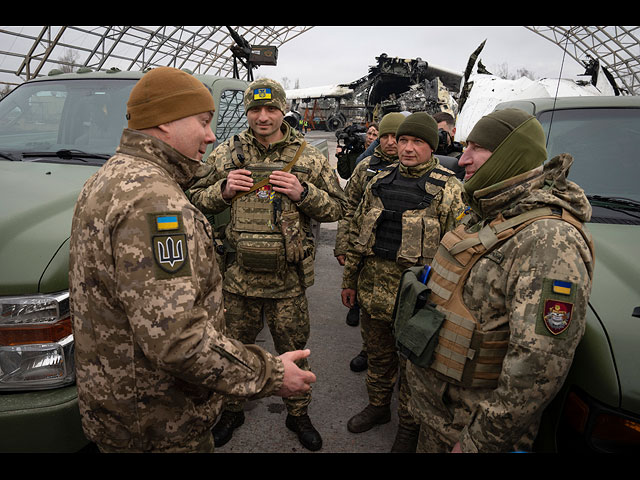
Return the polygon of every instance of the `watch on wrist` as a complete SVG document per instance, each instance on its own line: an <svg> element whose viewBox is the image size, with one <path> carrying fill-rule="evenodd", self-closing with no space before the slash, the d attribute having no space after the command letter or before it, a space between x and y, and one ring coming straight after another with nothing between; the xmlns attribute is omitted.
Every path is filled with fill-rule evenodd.
<svg viewBox="0 0 640 480"><path fill-rule="evenodd" d="M298 203L302 202L306 197L308 193L308 186L305 182L303 185L303 190L300 196Z"/></svg>

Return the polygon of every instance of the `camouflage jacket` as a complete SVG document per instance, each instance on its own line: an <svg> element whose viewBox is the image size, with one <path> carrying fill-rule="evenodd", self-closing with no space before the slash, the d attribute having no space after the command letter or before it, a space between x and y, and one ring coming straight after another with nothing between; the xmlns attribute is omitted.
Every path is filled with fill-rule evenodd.
<svg viewBox="0 0 640 480"><path fill-rule="evenodd" d="M358 302L367 312L376 318L391 322L396 293L402 272L407 268L416 264L425 264L430 262L442 236L457 225L457 217L465 210L461 197L461 184L451 171L441 166L436 158L432 157L429 161L416 167L406 167L399 162L398 167L400 175L411 177L419 177L438 168L448 173L443 187L439 188L428 208L421 210L411 210L403 213L403 226L415 223L419 225L417 234L421 238L403 238L403 244L407 243L414 250L418 251L415 260L393 261L381 258L373 254L371 247L375 241L375 230L380 211L384 209L381 199L373 194L371 187L394 170L380 172L367 186L362 200L357 209L350 226L350 242L345 261L343 275L342 288L357 289Z"/></svg>
<svg viewBox="0 0 640 480"><path fill-rule="evenodd" d="M255 220L251 218L236 218L233 202L228 204L222 197L226 179L230 171L243 164L256 177L260 170L280 169L291 160L305 138L300 133L290 128L285 122L282 127L284 138L266 148L255 138L250 129L238 134L240 145L236 145L233 137L217 147L207 160L211 170L197 180L189 192L192 202L205 213L218 213L230 207L231 219L226 228L226 239L232 252L237 252L238 231L235 226L242 222L246 224ZM333 222L342 218L346 205L346 200L335 173L322 153L312 145L307 145L290 172L298 177L299 181L307 188L307 194L300 202L294 203L280 193L273 192L275 200L300 213L300 222L302 230L302 243L306 257L315 257L315 246L311 225L311 219L321 222ZM238 259L231 259L224 273L223 288L231 293L248 296L271 298L284 298L297 296L305 292L298 263L283 263L279 270L259 271L241 266ZM249 194L257 197L265 193L262 189ZM278 220L274 218L274 229L279 230ZM238 148L240 148L243 159L238 159ZM258 220L266 224L272 220ZM268 172L262 174L264 179L268 176Z"/></svg>
<svg viewBox="0 0 640 480"><path fill-rule="evenodd" d="M509 334L507 350L496 388L464 388L448 382L432 370L408 365L407 374L412 393L410 408L414 416L448 438L451 447L458 441L465 452L506 452L531 449L543 410L559 391L565 379L572 361L575 349L583 334L594 263L591 252L581 233L574 227L561 219L542 219L534 222L486 254L473 266L463 288L462 297L466 307L484 331L508 330ZM477 229L501 213L508 218L545 206L565 209L582 222L589 221L592 209L581 188L565 178L573 159L567 154L551 160L545 165L485 191L479 201L480 215L474 213L467 229ZM556 333L545 327L544 317L559 298L571 309L570 322L565 330ZM561 295L555 294L551 285L553 280L559 280L568 286Z"/></svg>
<svg viewBox="0 0 640 480"><path fill-rule="evenodd" d="M214 259L210 225L202 214L188 200L182 191L203 163L185 157L165 143L137 131L125 130L116 154L86 183L79 197L74 214L70 244L70 291L76 354L78 396L84 430L90 440L113 448L142 451L161 450L184 444L206 433L212 426L226 396L266 396L281 388L284 372L281 360L255 346L246 346L224 335L221 277Z"/></svg>
<svg viewBox="0 0 640 480"><path fill-rule="evenodd" d="M346 255L349 241L349 226L353 218L353 216L364 194L365 189L369 181L377 174L379 170L388 166L397 161L397 156L392 157L383 153L379 145L375 150L373 155L366 158L357 164L354 169L344 190L347 203L347 207L344 216L338 221L334 255ZM374 166L370 168L372 161Z"/></svg>

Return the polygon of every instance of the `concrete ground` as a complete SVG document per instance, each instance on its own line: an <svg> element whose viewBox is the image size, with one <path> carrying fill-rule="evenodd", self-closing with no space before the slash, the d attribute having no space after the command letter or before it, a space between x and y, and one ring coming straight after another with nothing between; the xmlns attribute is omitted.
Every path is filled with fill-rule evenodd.
<svg viewBox="0 0 640 480"><path fill-rule="evenodd" d="M313 386L312 399L309 412L312 422L323 438L323 448L316 453L389 453L398 426L395 411L395 394L391 422L360 434L350 433L347 429L347 421L366 406L368 402L365 384L365 372L356 373L350 370L349 362L362 348L360 328L348 326L345 322L347 310L340 301L342 268L333 255L337 223L321 224L315 267L315 284L307 290L311 321L311 332L308 347L311 351L310 365L317 378L317 383ZM245 410L245 423L235 431L232 439L224 446L217 448L217 453L309 453L299 442L296 435L285 427L286 410L281 399L276 396L247 403ZM335 133L317 131L306 134L308 141L324 138L328 140L330 161L335 168ZM274 353L270 334L266 325L256 343Z"/></svg>

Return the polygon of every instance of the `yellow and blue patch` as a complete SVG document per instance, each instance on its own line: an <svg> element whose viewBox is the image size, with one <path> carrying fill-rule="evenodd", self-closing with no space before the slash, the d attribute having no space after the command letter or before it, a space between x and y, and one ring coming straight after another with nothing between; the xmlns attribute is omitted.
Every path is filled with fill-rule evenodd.
<svg viewBox="0 0 640 480"><path fill-rule="evenodd" d="M190 262L188 256L188 243L181 212L157 212L146 214L150 232L150 245L153 258L153 271L156 279L167 279L191 275Z"/></svg>
<svg viewBox="0 0 640 480"><path fill-rule="evenodd" d="M254 90L254 100L268 100L272 98L271 92L271 88L259 88Z"/></svg>
<svg viewBox="0 0 640 480"><path fill-rule="evenodd" d="M573 283L564 281L554 280L553 283L552 288L553 292L558 294L565 295L571 295L572 284Z"/></svg>
<svg viewBox="0 0 640 480"><path fill-rule="evenodd" d="M165 216L160 216L156 217L156 227L158 231L176 230L179 226L178 220L177 216L173 215L169 215Z"/></svg>

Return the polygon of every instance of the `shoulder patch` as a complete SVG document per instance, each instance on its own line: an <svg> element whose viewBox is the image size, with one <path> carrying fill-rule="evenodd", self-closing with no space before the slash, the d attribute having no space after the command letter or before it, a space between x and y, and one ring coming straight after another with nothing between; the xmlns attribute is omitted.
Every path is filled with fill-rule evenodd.
<svg viewBox="0 0 640 480"><path fill-rule="evenodd" d="M190 276L191 272L188 254L187 240L181 214L176 212L165 212L149 214L147 216L151 234L150 239L154 262L154 274L157 279L164 279L183 276Z"/></svg>
<svg viewBox="0 0 640 480"><path fill-rule="evenodd" d="M564 332L568 330L571 324L575 299L575 289L573 283L563 280L545 278L543 281L543 288L540 303L538 309L536 325L536 333L555 337L559 337Z"/></svg>

